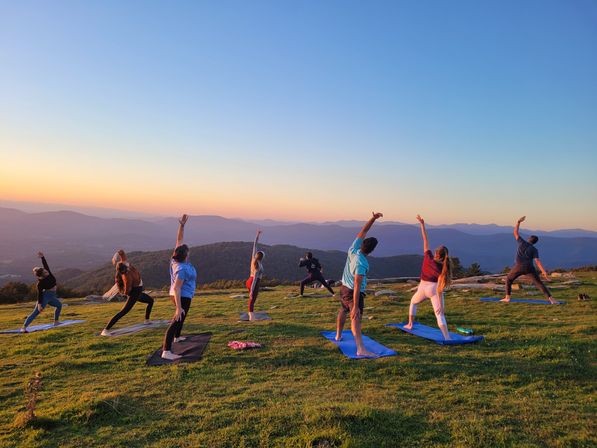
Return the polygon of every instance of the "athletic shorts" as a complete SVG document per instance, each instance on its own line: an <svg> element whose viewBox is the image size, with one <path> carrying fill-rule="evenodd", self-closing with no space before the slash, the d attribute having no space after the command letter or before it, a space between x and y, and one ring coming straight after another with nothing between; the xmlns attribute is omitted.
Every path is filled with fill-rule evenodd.
<svg viewBox="0 0 597 448"><path fill-rule="evenodd" d="M344 311L349 312L351 311L354 305L354 290L348 288L344 285L342 285L340 291L340 299L341 305ZM365 294L361 291L359 299L359 303L358 305L362 315L364 308L364 300Z"/></svg>

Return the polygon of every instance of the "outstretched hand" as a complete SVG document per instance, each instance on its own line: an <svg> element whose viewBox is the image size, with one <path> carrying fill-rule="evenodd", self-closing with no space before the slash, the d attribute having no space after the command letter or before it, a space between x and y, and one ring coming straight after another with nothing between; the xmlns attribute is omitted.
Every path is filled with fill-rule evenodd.
<svg viewBox="0 0 597 448"><path fill-rule="evenodd" d="M525 222L526 216L521 216L523 217L519 218L517 222L520 224L520 222L521 224L524 220Z"/></svg>
<svg viewBox="0 0 597 448"><path fill-rule="evenodd" d="M37 255L39 258L43 258L44 256L45 255L41 252L38 252Z"/></svg>
<svg viewBox="0 0 597 448"><path fill-rule="evenodd" d="M183 214L181 218L179 220L179 224L182 226L184 226L186 223L188 219L188 215L184 214Z"/></svg>
<svg viewBox="0 0 597 448"><path fill-rule="evenodd" d="M424 219L418 214L416 217L416 218L421 225L424 225L425 223Z"/></svg>
<svg viewBox="0 0 597 448"><path fill-rule="evenodd" d="M257 230L256 235L259 236L263 233L262 230Z"/></svg>
<svg viewBox="0 0 597 448"><path fill-rule="evenodd" d="M382 217L383 217L383 213L377 212L372 212L372 216L373 220L376 220Z"/></svg>

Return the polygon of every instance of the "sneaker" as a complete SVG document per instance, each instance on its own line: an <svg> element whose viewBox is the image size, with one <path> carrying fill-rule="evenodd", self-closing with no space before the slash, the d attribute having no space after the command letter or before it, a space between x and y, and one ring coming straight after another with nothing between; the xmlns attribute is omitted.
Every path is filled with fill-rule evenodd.
<svg viewBox="0 0 597 448"><path fill-rule="evenodd" d="M100 334L102 336L112 336L112 334L109 330L105 329L104 328Z"/></svg>
<svg viewBox="0 0 597 448"><path fill-rule="evenodd" d="M170 351L163 351L161 355L162 358L167 360L174 361L179 359L183 357L180 355L175 354Z"/></svg>

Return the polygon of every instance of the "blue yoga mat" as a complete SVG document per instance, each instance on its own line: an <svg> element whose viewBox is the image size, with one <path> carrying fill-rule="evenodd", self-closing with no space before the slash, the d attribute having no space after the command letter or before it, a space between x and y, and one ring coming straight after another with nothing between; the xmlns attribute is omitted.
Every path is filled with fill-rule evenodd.
<svg viewBox="0 0 597 448"><path fill-rule="evenodd" d="M364 357L357 356L356 352L357 350L355 341L351 331L346 329L342 334L342 341L336 341L335 339L336 331L322 331L321 334L327 339L331 341L338 346L344 355L352 359L368 359ZM371 352L376 354L377 357L396 356L398 353L382 345L363 334L362 338L366 349Z"/></svg>
<svg viewBox="0 0 597 448"><path fill-rule="evenodd" d="M412 330L408 330L403 327L407 324L405 322L398 324L387 324L386 326L398 328L403 331L435 342L442 345L458 345L472 343L480 341L485 338L482 336L465 336L455 333L449 332L451 340L445 340L441 332L438 328L429 327L416 322L414 324Z"/></svg>
<svg viewBox="0 0 597 448"><path fill-rule="evenodd" d="M73 324L84 322L84 320L66 320L60 322L60 324L55 326L53 323L47 324L43 324L35 325L27 327L27 332L32 332L48 330L54 329ZM13 330L0 330L0 334L7 334L20 333L20 329Z"/></svg>
<svg viewBox="0 0 597 448"><path fill-rule="evenodd" d="M543 305L550 305L550 302L548 300L532 299L511 299L509 303L525 303ZM480 301L485 302L500 302L501 299L497 298L489 298L485 297L480 299ZM556 305L561 305L567 303L563 301L558 301ZM500 303L504 303L506 302L502 302Z"/></svg>

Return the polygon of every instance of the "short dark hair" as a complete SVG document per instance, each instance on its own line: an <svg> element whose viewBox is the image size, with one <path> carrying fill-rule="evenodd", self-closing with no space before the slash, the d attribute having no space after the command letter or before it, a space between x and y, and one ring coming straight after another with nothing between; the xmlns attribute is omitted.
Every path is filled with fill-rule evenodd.
<svg viewBox="0 0 597 448"><path fill-rule="evenodd" d="M535 244L539 240L538 236L534 235L532 235L528 238L528 242L531 244Z"/></svg>
<svg viewBox="0 0 597 448"><path fill-rule="evenodd" d="M366 255L371 253L376 247L378 243L377 239L373 237L369 237L369 238L364 239L362 244L361 247L361 252Z"/></svg>
<svg viewBox="0 0 597 448"><path fill-rule="evenodd" d="M189 248L186 244L182 244L174 249L174 251L172 255L172 259L178 262L183 262L187 257L189 252Z"/></svg>
<svg viewBox="0 0 597 448"><path fill-rule="evenodd" d="M311 252L307 252L306 254L306 258L309 259L310 259L314 256L313 255Z"/></svg>

